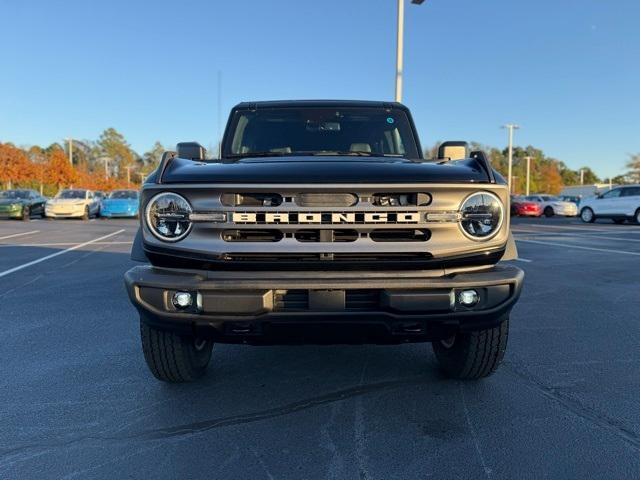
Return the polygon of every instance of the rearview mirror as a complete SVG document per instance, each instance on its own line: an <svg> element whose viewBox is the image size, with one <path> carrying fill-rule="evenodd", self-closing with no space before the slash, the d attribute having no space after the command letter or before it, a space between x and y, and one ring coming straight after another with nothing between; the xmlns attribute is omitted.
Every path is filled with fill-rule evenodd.
<svg viewBox="0 0 640 480"><path fill-rule="evenodd" d="M468 151L469 147L467 142L461 141L448 141L441 144L438 149L438 159L459 160L463 159L468 158L469 154Z"/></svg>
<svg viewBox="0 0 640 480"><path fill-rule="evenodd" d="M196 142L181 142L176 145L177 155L180 158L195 160L204 160L206 157L206 149Z"/></svg>

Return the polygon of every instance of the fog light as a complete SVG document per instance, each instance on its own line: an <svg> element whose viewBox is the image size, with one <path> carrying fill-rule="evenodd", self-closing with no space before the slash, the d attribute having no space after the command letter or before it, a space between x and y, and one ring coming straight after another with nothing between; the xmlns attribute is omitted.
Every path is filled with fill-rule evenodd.
<svg viewBox="0 0 640 480"><path fill-rule="evenodd" d="M180 309L184 309L190 307L193 302L192 295L187 292L175 292L172 297L172 302L175 307Z"/></svg>
<svg viewBox="0 0 640 480"><path fill-rule="evenodd" d="M459 303L464 306L470 307L478 303L480 297L477 291L473 290L464 290L459 293L458 298Z"/></svg>

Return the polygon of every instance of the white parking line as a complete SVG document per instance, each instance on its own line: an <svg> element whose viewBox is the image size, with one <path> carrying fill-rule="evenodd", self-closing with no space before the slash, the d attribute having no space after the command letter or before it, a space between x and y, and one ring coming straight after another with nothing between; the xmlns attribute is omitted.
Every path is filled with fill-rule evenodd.
<svg viewBox="0 0 640 480"><path fill-rule="evenodd" d="M544 229L571 230L578 230L584 232L592 232L594 233L599 232L608 233L617 232L634 233L640 229L622 227L613 225L609 228L605 225L595 228L589 224L572 224L576 226L542 225L544 224L518 224L516 225L512 225L512 230L515 231L522 228L534 229L537 231L544 231Z"/></svg>
<svg viewBox="0 0 640 480"><path fill-rule="evenodd" d="M541 238L550 237L559 237L578 238L582 238L594 240L607 240L629 242L640 242L640 239L636 238L625 238L613 237L602 235L589 235L573 233L546 233L542 234L538 233L528 232L525 234L518 232L518 235L515 235L516 240L522 235L526 237L543 237Z"/></svg>
<svg viewBox="0 0 640 480"><path fill-rule="evenodd" d="M57 243L39 243L17 244L0 244L0 248L5 247L39 247L62 246L71 246L76 245L76 242L59 242ZM133 241L113 241L109 242L94 242L93 245L129 245L133 243Z"/></svg>
<svg viewBox="0 0 640 480"><path fill-rule="evenodd" d="M28 267L58 256L83 247L90 244L96 243L119 234L125 231L125 229L121 229L112 233L95 239L90 241L85 242L55 253L46 256L4 271L0 273L0 277L2 277L23 269Z"/></svg>
<svg viewBox="0 0 640 480"><path fill-rule="evenodd" d="M0 240L2 240L16 237L21 236L28 235L32 234L39 233L39 230L36 230L32 231L21 233L14 234L1 237L0 236Z"/></svg>
<svg viewBox="0 0 640 480"><path fill-rule="evenodd" d="M516 242L520 242L536 244L564 247L572 249L577 249L593 251L597 251L607 253L614 253L630 255L635 256L640 256L640 252L632 252L620 250L610 249L597 248L593 247L587 247L578 245L544 241L526 240L516 239Z"/></svg>

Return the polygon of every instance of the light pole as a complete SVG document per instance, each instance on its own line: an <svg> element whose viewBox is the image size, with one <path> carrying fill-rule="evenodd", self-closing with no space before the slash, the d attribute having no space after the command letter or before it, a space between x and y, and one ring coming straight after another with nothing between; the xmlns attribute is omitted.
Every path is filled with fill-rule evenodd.
<svg viewBox="0 0 640 480"><path fill-rule="evenodd" d="M403 66L403 47L404 25L404 0L398 0L397 5L397 41L396 64L395 100L397 102L402 102L402 97ZM412 0L411 3L417 5L421 5L426 0Z"/></svg>
<svg viewBox="0 0 640 480"><path fill-rule="evenodd" d="M133 167L129 165L124 167L126 169L127 173L127 186L129 187L131 183L130 178L130 172Z"/></svg>
<svg viewBox="0 0 640 480"><path fill-rule="evenodd" d="M526 158L527 162L526 177L526 196L530 196L530 168L531 156L527 156Z"/></svg>
<svg viewBox="0 0 640 480"><path fill-rule="evenodd" d="M508 130L508 140L509 138L508 147L508 188L510 195L512 191L512 174L513 152L513 134L514 130L521 128L515 124L507 124L502 127Z"/></svg>
<svg viewBox="0 0 640 480"><path fill-rule="evenodd" d="M73 164L73 140L72 138L68 138L68 143L69 157L69 161L72 166Z"/></svg>
<svg viewBox="0 0 640 480"><path fill-rule="evenodd" d="M580 185L582 186L584 183L584 169L580 169Z"/></svg>

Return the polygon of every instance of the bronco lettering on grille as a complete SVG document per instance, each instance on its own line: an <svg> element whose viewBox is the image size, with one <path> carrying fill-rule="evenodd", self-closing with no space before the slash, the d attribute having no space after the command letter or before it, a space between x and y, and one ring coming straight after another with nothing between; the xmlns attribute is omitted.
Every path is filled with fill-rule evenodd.
<svg viewBox="0 0 640 480"><path fill-rule="evenodd" d="M421 220L421 214L418 212L352 212L348 213L332 212L297 212L281 213L259 212L232 212L231 219L233 223L252 224L347 224L370 223L382 224L389 223L418 224Z"/></svg>

